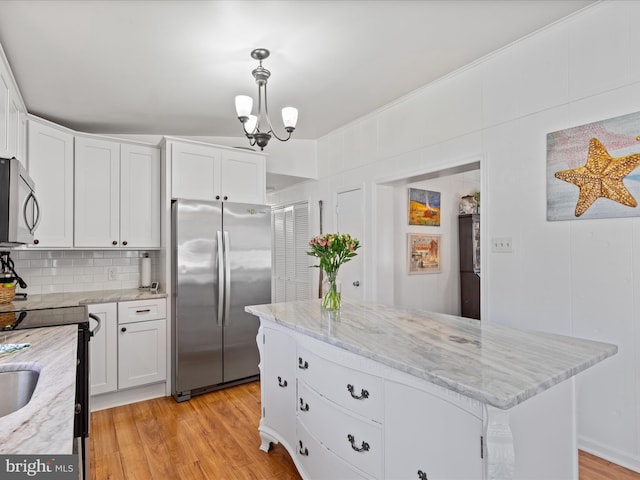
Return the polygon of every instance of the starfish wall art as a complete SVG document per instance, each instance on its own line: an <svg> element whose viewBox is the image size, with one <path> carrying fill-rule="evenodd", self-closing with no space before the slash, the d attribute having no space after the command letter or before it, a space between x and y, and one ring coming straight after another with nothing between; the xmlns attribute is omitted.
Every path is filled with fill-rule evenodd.
<svg viewBox="0 0 640 480"><path fill-rule="evenodd" d="M635 113L551 133L547 135L547 220L557 220L640 216L640 170L635 171L640 164L640 113Z"/></svg>

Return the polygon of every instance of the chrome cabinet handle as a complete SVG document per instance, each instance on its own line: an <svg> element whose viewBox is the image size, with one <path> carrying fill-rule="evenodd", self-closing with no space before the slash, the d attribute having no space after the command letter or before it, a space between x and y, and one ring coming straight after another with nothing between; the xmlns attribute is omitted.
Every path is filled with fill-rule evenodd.
<svg viewBox="0 0 640 480"><path fill-rule="evenodd" d="M283 388L287 387L288 383L285 379L284 382L280 376L277 377L278 381L278 385Z"/></svg>
<svg viewBox="0 0 640 480"><path fill-rule="evenodd" d="M367 442L363 441L361 444L361 447L356 447L354 443L355 443L354 435L348 434L347 438L351 445L351 447L354 451L359 452L365 452L370 450L370 446Z"/></svg>
<svg viewBox="0 0 640 480"><path fill-rule="evenodd" d="M303 370L308 369L309 365L307 361L303 361L303 360L300 356L298 359L298 368Z"/></svg>
<svg viewBox="0 0 640 480"><path fill-rule="evenodd" d="M348 390L352 398L360 400L367 399L369 396L369 392L365 389L361 389L361 391L360 395L355 395L354 392L354 387L351 383L347 385L347 390Z"/></svg>
<svg viewBox="0 0 640 480"><path fill-rule="evenodd" d="M303 411L309 411L309 406L307 402L306 404L302 398L301 397L300 400L300 410Z"/></svg>
<svg viewBox="0 0 640 480"><path fill-rule="evenodd" d="M303 456L308 456L309 454L309 453L307 448L303 446L303 442L301 441L299 441L299 454Z"/></svg>
<svg viewBox="0 0 640 480"><path fill-rule="evenodd" d="M417 475L419 480L428 480L426 473L421 470L418 470Z"/></svg>

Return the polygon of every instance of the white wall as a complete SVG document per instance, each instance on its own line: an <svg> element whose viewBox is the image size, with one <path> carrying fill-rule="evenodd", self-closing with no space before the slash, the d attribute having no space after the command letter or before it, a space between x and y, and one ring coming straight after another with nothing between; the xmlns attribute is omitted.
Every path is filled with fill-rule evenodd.
<svg viewBox="0 0 640 480"><path fill-rule="evenodd" d="M321 198L329 210L334 192L343 185L363 183L366 195L366 230L363 240L366 269L373 277L365 290L365 298L393 302L394 257L392 228L395 214L386 206L393 201L393 188L385 185L391 180L474 161L481 161L482 235L484 246L491 237L513 237L514 253L494 254L483 248L483 320L584 337L618 344L620 354L577 376L579 446L640 472L640 295L635 294L640 282L640 218L546 222L546 133L640 110L640 28L640 1L603 1L485 58L325 136L318 143L318 180L271 195L272 200L309 199L312 206ZM312 224L317 232L317 209L313 208ZM325 219L325 229L331 229L331 217Z"/></svg>

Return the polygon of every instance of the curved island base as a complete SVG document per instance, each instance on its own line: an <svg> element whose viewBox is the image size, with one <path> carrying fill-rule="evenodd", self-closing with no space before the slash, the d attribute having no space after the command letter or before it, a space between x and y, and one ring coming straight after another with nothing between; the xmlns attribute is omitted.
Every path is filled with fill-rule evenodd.
<svg viewBox="0 0 640 480"><path fill-rule="evenodd" d="M302 477L309 480L348 479L578 479L573 375L616 353L615 345L544 333L531 332L464 318L352 301L345 301L338 320L323 315L319 301L306 301L245 307L247 311L260 317L261 324L257 339L260 353L262 416L259 428L262 450L268 452L272 443L281 443L290 454Z"/></svg>

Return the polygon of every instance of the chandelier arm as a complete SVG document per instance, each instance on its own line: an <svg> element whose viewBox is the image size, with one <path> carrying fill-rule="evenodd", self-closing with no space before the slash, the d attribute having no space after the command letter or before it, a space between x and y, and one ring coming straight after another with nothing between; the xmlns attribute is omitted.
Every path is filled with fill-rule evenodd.
<svg viewBox="0 0 640 480"><path fill-rule="evenodd" d="M288 132L289 134L287 138L280 138L273 127L270 118L268 110L267 95L266 83L264 86L264 97L265 103L264 101L265 109L265 114L269 128L269 132L268 133L272 134L274 137L280 141L286 141L290 139L291 137L291 132Z"/></svg>

